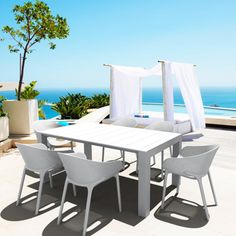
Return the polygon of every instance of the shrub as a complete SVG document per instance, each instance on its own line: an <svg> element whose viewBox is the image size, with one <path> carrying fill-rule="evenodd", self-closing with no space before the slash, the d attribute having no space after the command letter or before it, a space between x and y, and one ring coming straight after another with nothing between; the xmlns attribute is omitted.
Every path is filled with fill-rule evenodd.
<svg viewBox="0 0 236 236"><path fill-rule="evenodd" d="M71 94L69 92L67 96L63 96L58 99L60 99L59 102L55 103L52 105L52 109L57 112L61 115L61 119L78 119L87 114L88 114L87 110L88 110L90 103L89 99L85 96L81 95L80 93L76 94Z"/></svg>
<svg viewBox="0 0 236 236"><path fill-rule="evenodd" d="M6 100L3 96L0 96L0 117L4 117L8 115L7 114L3 109L2 103L5 99Z"/></svg>
<svg viewBox="0 0 236 236"><path fill-rule="evenodd" d="M46 116L44 112L43 107L47 102L46 100L38 100L38 112L39 118L44 119L46 119Z"/></svg>
<svg viewBox="0 0 236 236"><path fill-rule="evenodd" d="M108 94L104 93L105 94L97 94L91 97L90 102L90 108L98 108L106 106L110 105L109 104L109 102L110 98Z"/></svg>

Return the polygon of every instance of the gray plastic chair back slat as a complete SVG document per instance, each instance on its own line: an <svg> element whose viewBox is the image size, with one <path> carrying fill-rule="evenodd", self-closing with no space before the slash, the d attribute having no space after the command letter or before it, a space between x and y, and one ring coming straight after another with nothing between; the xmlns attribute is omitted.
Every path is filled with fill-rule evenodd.
<svg viewBox="0 0 236 236"><path fill-rule="evenodd" d="M156 122L149 125L144 128L146 129L155 130L168 132L172 132L174 131L174 127L173 123L172 123L168 121L159 121L161 122Z"/></svg>
<svg viewBox="0 0 236 236"><path fill-rule="evenodd" d="M70 154L58 153L62 161L64 167L67 173L67 175L70 181L75 184L83 186L86 186L90 184L102 182L103 181L114 176L119 173L119 172L123 167L122 162L120 161L103 162L99 162L88 160L86 158L85 154L81 153L81 155L75 154L77 155Z"/></svg>
<svg viewBox="0 0 236 236"><path fill-rule="evenodd" d="M136 120L131 118L121 118L116 120L111 124L114 125L128 127L135 127L137 124Z"/></svg>
<svg viewBox="0 0 236 236"><path fill-rule="evenodd" d="M58 167L58 168L62 167L62 163L59 157L58 156L57 152L52 151L48 150L46 146L45 145L41 143L36 143L38 144L29 144L31 145L23 144L16 144L16 145L20 152L25 163L26 168L32 171L40 172L42 170L48 170L53 169Z"/></svg>

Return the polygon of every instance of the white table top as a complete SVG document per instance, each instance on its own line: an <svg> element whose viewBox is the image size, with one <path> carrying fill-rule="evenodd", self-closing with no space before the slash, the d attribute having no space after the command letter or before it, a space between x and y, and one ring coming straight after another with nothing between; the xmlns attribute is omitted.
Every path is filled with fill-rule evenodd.
<svg viewBox="0 0 236 236"><path fill-rule="evenodd" d="M181 135L176 133L172 133L159 131L149 130L138 128L134 128L103 124L91 123L81 123L79 124L73 125L50 129L42 131L41 133L47 136L55 137L60 138L97 145L115 148L122 149L129 151L142 152L147 152L165 143L168 143L168 145L172 145L177 142L181 140Z"/></svg>

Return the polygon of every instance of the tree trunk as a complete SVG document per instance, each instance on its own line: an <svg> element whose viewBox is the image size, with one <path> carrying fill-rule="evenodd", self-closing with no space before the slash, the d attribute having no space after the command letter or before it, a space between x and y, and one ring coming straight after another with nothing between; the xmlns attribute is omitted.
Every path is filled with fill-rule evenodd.
<svg viewBox="0 0 236 236"><path fill-rule="evenodd" d="M17 100L20 101L21 99L21 93L23 81L24 75L25 62L26 58L26 51L24 51L23 58L22 57L22 62L20 72L20 77L18 85L18 89Z"/></svg>

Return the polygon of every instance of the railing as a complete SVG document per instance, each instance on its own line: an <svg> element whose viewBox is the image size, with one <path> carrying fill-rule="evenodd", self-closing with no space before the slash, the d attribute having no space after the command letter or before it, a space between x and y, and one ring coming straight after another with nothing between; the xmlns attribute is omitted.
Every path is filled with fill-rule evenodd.
<svg viewBox="0 0 236 236"><path fill-rule="evenodd" d="M229 108L214 106L202 106L207 109L220 110L232 111L236 111L236 108ZM148 102L144 102L141 104L146 105L163 105L163 103ZM185 105L183 104L174 104L174 106L181 107L185 107Z"/></svg>

